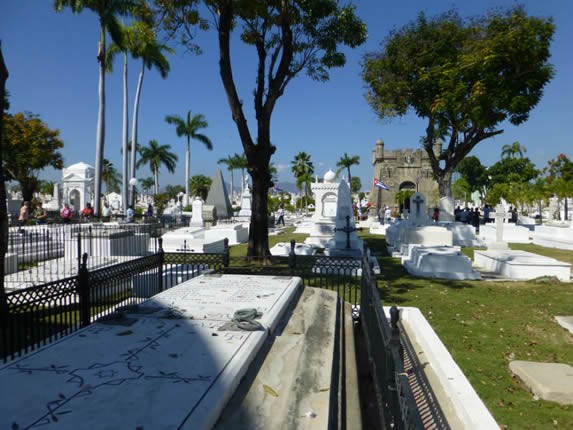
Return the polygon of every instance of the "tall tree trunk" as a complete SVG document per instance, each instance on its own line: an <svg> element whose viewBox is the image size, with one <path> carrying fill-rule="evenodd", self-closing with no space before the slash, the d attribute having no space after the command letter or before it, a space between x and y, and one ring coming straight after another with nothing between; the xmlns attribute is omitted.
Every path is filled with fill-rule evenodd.
<svg viewBox="0 0 573 430"><path fill-rule="evenodd" d="M4 179L4 175L0 175L0 319L0 325L2 323L8 312L5 294L4 279L5 271L4 262L7 251L8 239L8 217L6 201L6 191ZM0 167L3 163L2 155L3 129L3 121L5 94L5 85L9 75L7 68L4 61L0 43Z"/></svg>
<svg viewBox="0 0 573 430"><path fill-rule="evenodd" d="M252 202L252 214L250 223L248 248L247 255L250 257L254 256L259 257L270 257L268 238L268 202L267 198L268 188L268 181L265 174L257 171L250 175L253 183Z"/></svg>
<svg viewBox="0 0 573 430"><path fill-rule="evenodd" d="M94 194L94 216L99 219L100 209L100 203L102 183L102 171L104 154L105 132L105 49L105 26L102 25L99 45L98 50L99 72L99 88L98 86L99 102L98 117L96 141L95 175Z"/></svg>
<svg viewBox="0 0 573 430"><path fill-rule="evenodd" d="M232 206L233 200L233 194L234 182L233 169L230 169L231 181L231 190L229 194L230 200Z"/></svg>
<svg viewBox="0 0 573 430"><path fill-rule="evenodd" d="M138 130L138 116L140 97L144 75L145 65L142 61L142 69L139 75L138 83L136 91L133 113L132 128L131 160L130 178L136 178L136 156L137 152ZM135 206L135 186L131 186L131 205Z"/></svg>
<svg viewBox="0 0 573 430"><path fill-rule="evenodd" d="M153 172L154 176L154 180L155 194L158 194L159 192L158 172L158 169L154 169Z"/></svg>
<svg viewBox="0 0 573 430"><path fill-rule="evenodd" d="M453 171L450 169L446 170L441 170L439 175L437 175L439 198L444 197L451 197L452 195L451 187L452 183L452 177Z"/></svg>
<svg viewBox="0 0 573 430"><path fill-rule="evenodd" d="M124 211L127 210L128 204L128 186L129 182L128 159L128 105L128 84L127 80L128 78L127 53L124 52L123 82L123 119L122 142L122 170L123 174L122 179L122 204Z"/></svg>

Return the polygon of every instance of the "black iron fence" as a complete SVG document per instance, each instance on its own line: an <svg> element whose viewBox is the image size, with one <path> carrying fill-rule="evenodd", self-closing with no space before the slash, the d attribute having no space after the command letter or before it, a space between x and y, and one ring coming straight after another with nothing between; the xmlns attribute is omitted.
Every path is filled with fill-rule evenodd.
<svg viewBox="0 0 573 430"><path fill-rule="evenodd" d="M416 353L401 326L398 308L394 306L389 309L390 322L386 316L380 298L376 279L373 271L365 268L361 281L360 314L360 325L364 333L370 364L370 368L375 388L380 421L384 428L403 429L446 429L450 428L439 405L417 357ZM369 265L368 259L363 257L363 266Z"/></svg>

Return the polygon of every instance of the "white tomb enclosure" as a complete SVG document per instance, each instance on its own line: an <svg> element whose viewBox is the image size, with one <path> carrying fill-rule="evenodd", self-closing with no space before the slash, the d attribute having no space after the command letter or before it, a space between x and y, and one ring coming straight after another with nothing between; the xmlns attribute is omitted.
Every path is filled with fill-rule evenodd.
<svg viewBox="0 0 573 430"><path fill-rule="evenodd" d="M434 246L430 247L412 245L407 256L402 257L402 262L407 271L412 275L422 277L459 280L474 280L481 279L481 275L473 269L471 260L461 252L460 247L454 246Z"/></svg>
<svg viewBox="0 0 573 430"><path fill-rule="evenodd" d="M341 256L348 256L361 257L363 249L363 240L359 238L356 233L356 226L353 213L352 202L349 186L345 180L342 180L339 185L338 197L336 213L334 244L332 247L330 242L325 248L324 252L326 255Z"/></svg>
<svg viewBox="0 0 573 430"><path fill-rule="evenodd" d="M339 183L335 182L336 176L334 172L330 170L325 173L322 183L317 182L311 183L311 189L314 195L316 207L311 219L313 223L309 232L309 237L305 240L305 244L314 245L318 247L334 246L334 239L336 223L336 214L338 197Z"/></svg>
<svg viewBox="0 0 573 430"><path fill-rule="evenodd" d="M571 277L571 264L559 261L555 259L524 251L518 250L474 250L474 265L480 269L501 275L510 279L521 280L528 280L540 277L555 277L561 281L569 282Z"/></svg>
<svg viewBox="0 0 573 430"><path fill-rule="evenodd" d="M485 241L476 235L475 227L471 226L471 225L458 222L450 222L442 223L440 220L439 226L444 227L452 232L452 240L454 246L469 247L486 247Z"/></svg>
<svg viewBox="0 0 573 430"><path fill-rule="evenodd" d="M94 180L95 170L93 166L80 162L63 169L62 173L63 195L63 199L65 203L70 203L76 211L81 211L87 203L92 201L94 190Z"/></svg>
<svg viewBox="0 0 573 430"><path fill-rule="evenodd" d="M249 230L247 226L240 223L235 224L220 224L211 227L204 231L204 238L205 242L210 243L228 238L229 242L229 245L234 245L247 242L248 238Z"/></svg>
<svg viewBox="0 0 573 430"><path fill-rule="evenodd" d="M247 178L245 178L245 182L243 187L243 191L241 197L241 208L238 215L241 218L246 218L250 219L252 212L252 197Z"/></svg>
<svg viewBox="0 0 573 430"><path fill-rule="evenodd" d="M271 254L274 256L288 256L291 251L291 244L286 242L279 242L270 249ZM295 243L294 251L296 255L312 255L316 254L317 249L315 246L303 243Z"/></svg>
<svg viewBox="0 0 573 430"><path fill-rule="evenodd" d="M441 197L438 202L439 216L439 222L455 222L455 217L454 212L455 208L454 199L451 197Z"/></svg>
<svg viewBox="0 0 573 430"><path fill-rule="evenodd" d="M262 346L302 288L301 278L225 275L203 275L167 290L140 305L127 307L122 311L10 363L0 368L0 395L2 399L0 428L15 428L102 429L148 429L210 429L215 425L222 411ZM233 318L234 311L252 307L263 314L258 320L264 329L253 331L219 330Z"/></svg>
<svg viewBox="0 0 573 430"><path fill-rule="evenodd" d="M7 275L14 273L18 271L18 257L17 253L7 253L5 254L4 263L4 274Z"/></svg>
<svg viewBox="0 0 573 430"><path fill-rule="evenodd" d="M400 309L400 319L404 330L418 355L421 371L426 375L441 408L447 416L449 426L453 429L499 430L499 426L464 374L442 342L418 308L405 307ZM391 308L383 307L388 319L390 317L389 312Z"/></svg>
<svg viewBox="0 0 573 430"><path fill-rule="evenodd" d="M82 228L80 240L82 253L86 252L91 256L105 257L126 256L144 256L149 254L151 246L150 241L150 235L147 233L136 233L130 230L111 230L104 228L97 228L89 232ZM64 248L65 258L70 259L78 259L78 232L73 232L64 237Z"/></svg>
<svg viewBox="0 0 573 430"><path fill-rule="evenodd" d="M559 225L536 225L532 236L534 244L547 247L569 250L573 250L573 223L570 227Z"/></svg>
<svg viewBox="0 0 573 430"><path fill-rule="evenodd" d="M165 233L162 237L163 241L162 247L165 252L176 252L199 253L220 253L224 252L224 239L220 239L211 241L206 241L204 235L204 229L198 229L193 232L194 228L189 228L185 228Z"/></svg>
<svg viewBox="0 0 573 430"><path fill-rule="evenodd" d="M407 219L408 223L412 226L426 226L430 224L430 219L427 213L426 198L422 193L416 192L410 198L410 212Z"/></svg>
<svg viewBox="0 0 573 430"><path fill-rule="evenodd" d="M530 235L531 233L528 228L512 223L503 223L502 232L502 241L506 243L531 243ZM498 240L496 235L498 229L497 224L489 223L480 226L479 238L485 242L488 247L489 247Z"/></svg>
<svg viewBox="0 0 573 430"><path fill-rule="evenodd" d="M199 197L195 197L192 204L192 215L189 226L192 227L196 227L200 228L204 227L203 210L203 200Z"/></svg>

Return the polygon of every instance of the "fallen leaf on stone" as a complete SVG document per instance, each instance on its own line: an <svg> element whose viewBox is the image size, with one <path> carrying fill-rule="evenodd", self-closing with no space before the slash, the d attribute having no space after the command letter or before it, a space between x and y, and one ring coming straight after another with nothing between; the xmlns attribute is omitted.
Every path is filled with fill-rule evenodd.
<svg viewBox="0 0 573 430"><path fill-rule="evenodd" d="M115 335L120 336L124 336L129 335L133 333L131 330L127 330L125 331L119 332Z"/></svg>
<svg viewBox="0 0 573 430"><path fill-rule="evenodd" d="M264 391L271 395L275 397L277 397L279 396L278 393L269 386L265 384L263 384L263 387Z"/></svg>

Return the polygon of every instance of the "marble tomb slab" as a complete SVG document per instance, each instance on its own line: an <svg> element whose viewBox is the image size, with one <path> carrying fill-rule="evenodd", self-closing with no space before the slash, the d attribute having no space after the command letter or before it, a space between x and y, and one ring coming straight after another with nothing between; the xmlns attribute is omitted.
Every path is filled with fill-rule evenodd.
<svg viewBox="0 0 573 430"><path fill-rule="evenodd" d="M83 428L160 428L205 429L212 427L268 335L268 330L254 331L218 331L228 314L245 307L255 307L264 312L260 322L272 328L288 307L289 301L302 286L300 278L279 278L268 276L248 277L237 275L222 275L195 278L160 294L142 305L126 308L120 318L103 320L10 363L0 368L0 428L77 429L80 422ZM197 306L201 306L201 318L190 316ZM221 294L212 292L210 286Z"/></svg>
<svg viewBox="0 0 573 430"><path fill-rule="evenodd" d="M522 380L527 387L531 390L534 395L544 400L553 401L563 405L573 405L573 367L567 364L557 363L547 363L517 360L510 362L509 367L512 373Z"/></svg>
<svg viewBox="0 0 573 430"><path fill-rule="evenodd" d="M533 279L544 276L553 276L562 281L569 282L571 275L571 264L559 261L555 259L524 251L518 250L474 250L474 265L479 268L505 276L511 279L517 279L524 280Z"/></svg>

